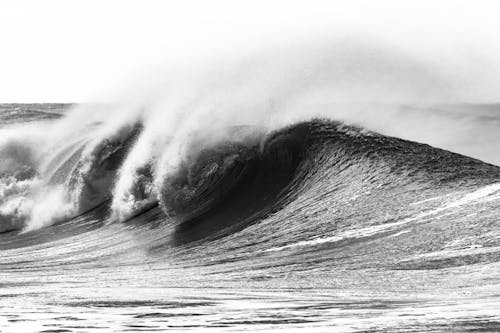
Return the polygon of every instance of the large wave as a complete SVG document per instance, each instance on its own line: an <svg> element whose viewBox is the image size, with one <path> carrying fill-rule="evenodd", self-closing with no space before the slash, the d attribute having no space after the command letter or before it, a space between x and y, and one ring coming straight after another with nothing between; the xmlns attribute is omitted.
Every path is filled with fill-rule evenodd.
<svg viewBox="0 0 500 333"><path fill-rule="evenodd" d="M437 131L429 126L425 115L419 117L412 113L403 116L397 106L403 103L430 103L445 95L450 101L462 93L459 77L443 73L430 64L373 46L345 42L325 47L310 47L308 52L282 52L261 55L248 61L204 68L197 66L170 73L165 81L146 86L147 94L134 93L120 97L120 102L110 105L80 105L63 117L48 123L13 125L0 129L0 230L22 229L29 230L56 223L98 207L106 207L104 215L108 222L123 221L159 204L170 223L181 224L204 218L224 220L250 221L275 212L326 178L340 189L358 186L400 187L445 186L449 184L491 183L497 175L496 167L475 160L407 141L377 134L347 124L354 124L391 135L449 146L460 134L437 135ZM444 125L444 116L433 123Z"/></svg>
<svg viewBox="0 0 500 333"><path fill-rule="evenodd" d="M500 168L474 159L422 144L382 135L332 120L318 119L286 126L272 131L257 126L236 126L226 128L215 135L209 131L199 131L186 136L175 160L165 165L165 157L149 156L141 167L134 169L129 187L120 187L120 177L124 177L124 167L144 134L141 122L121 127L101 138L83 143L79 142L54 154L50 172L37 170L29 147L19 146L14 140L3 146L2 201L2 230L25 228L32 229L63 220L103 205L109 208L103 211L110 221L123 220L159 204L165 215L166 223L186 226L199 224L226 231L242 227L279 211L293 201L327 182L337 191L357 195L374 189L413 195L432 189L464 188L490 184L500 180ZM117 204L125 195L123 191L127 194L127 204ZM48 213L39 210L48 204L52 204Z"/></svg>

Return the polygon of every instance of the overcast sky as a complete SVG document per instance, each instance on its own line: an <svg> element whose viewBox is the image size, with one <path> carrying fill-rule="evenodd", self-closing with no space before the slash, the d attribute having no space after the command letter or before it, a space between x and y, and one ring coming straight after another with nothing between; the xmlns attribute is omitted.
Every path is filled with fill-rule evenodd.
<svg viewBox="0 0 500 333"><path fill-rule="evenodd" d="M64 0L0 0L0 102L74 102L91 101L132 81L138 75L195 59L233 53L239 54L285 41L292 43L314 38L327 39L342 35L368 35L423 54L433 49L452 50L468 48L495 61L500 56L500 1L421 1L343 1L239 1L235 0L221 1L84 0L80 1Z"/></svg>

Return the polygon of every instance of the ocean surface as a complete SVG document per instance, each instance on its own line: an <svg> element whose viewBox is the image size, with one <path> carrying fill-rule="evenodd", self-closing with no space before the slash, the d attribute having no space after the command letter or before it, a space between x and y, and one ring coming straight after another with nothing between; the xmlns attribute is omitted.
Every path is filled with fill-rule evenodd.
<svg viewBox="0 0 500 333"><path fill-rule="evenodd" d="M244 124L220 128L217 136L207 130L167 136L159 143L152 125L132 116L122 122L105 119L106 105L96 106L99 119L74 114L72 104L1 104L0 117L0 332L125 332L180 331L235 332L249 331L360 332L500 332L500 167L436 147L387 135L329 118L312 118L269 129ZM400 108L404 114L437 115L453 124L463 120L476 123L474 134L500 121L499 105L475 109L470 104L439 109ZM465 141L455 152L475 152Z"/></svg>

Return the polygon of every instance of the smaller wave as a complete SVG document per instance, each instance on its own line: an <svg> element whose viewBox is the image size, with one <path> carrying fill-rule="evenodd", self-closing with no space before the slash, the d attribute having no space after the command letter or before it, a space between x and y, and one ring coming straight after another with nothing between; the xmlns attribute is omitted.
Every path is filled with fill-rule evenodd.
<svg viewBox="0 0 500 333"><path fill-rule="evenodd" d="M25 197L36 184L40 182L36 168L37 158L34 145L31 140L22 139L12 135L12 132L10 138L7 134L0 143L0 232L22 228L29 210L25 204Z"/></svg>
<svg viewBox="0 0 500 333"><path fill-rule="evenodd" d="M77 211L81 212L89 210L97 206L103 202L111 199L111 191L119 169L132 145L143 128L140 124L133 124L135 125L125 126L111 136L99 142L85 153L81 159L77 162L66 182L65 187L72 197L71 200L75 205Z"/></svg>
<svg viewBox="0 0 500 333"><path fill-rule="evenodd" d="M117 173L128 150L142 129L139 123L122 127L103 138L97 135L93 141L84 137L70 140L66 145L59 141L56 149L50 145L44 146L44 141L28 136L20 137L20 133L0 141L0 232L19 229L32 230L60 221L93 208L110 199L110 195Z"/></svg>

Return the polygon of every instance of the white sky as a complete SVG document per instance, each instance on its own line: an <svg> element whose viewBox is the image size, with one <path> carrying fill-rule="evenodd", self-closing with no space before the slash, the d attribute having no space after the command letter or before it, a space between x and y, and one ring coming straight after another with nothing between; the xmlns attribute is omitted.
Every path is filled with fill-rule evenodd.
<svg viewBox="0 0 500 333"><path fill-rule="evenodd" d="M500 1L472 0L431 1L415 0L373 1L313 1L203 0L199 1L107 0L0 0L0 102L73 102L90 101L133 80L134 76L165 66L224 53L239 53L285 40L291 42L312 38L328 38L333 35L366 34L421 52L435 47L443 49L461 44L493 59L500 59Z"/></svg>

